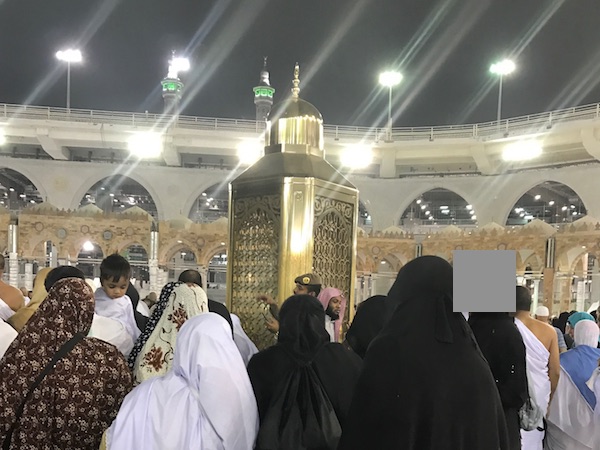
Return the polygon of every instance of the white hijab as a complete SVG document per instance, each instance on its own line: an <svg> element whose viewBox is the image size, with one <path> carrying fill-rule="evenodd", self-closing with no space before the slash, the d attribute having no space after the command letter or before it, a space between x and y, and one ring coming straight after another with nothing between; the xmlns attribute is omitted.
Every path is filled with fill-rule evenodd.
<svg viewBox="0 0 600 450"><path fill-rule="evenodd" d="M180 330L172 370L165 375L144 382L127 395L115 420L107 432L107 449L112 450L176 450L188 449L219 450L252 450L259 427L258 410L252 387L242 358L232 339L229 324L220 316L214 313L207 313L188 319Z"/></svg>
<svg viewBox="0 0 600 450"><path fill-rule="evenodd" d="M192 286L181 284L174 289L169 298L167 305L153 331L141 350L136 359L133 372L135 385L153 377L166 374L170 368L173 361L178 332L185 321L200 314L209 312L207 295L202 288L196 285Z"/></svg>
<svg viewBox="0 0 600 450"><path fill-rule="evenodd" d="M233 326L234 341L246 365L254 354L258 353L258 350L256 346L243 330L239 317L235 314L231 314L231 318Z"/></svg>

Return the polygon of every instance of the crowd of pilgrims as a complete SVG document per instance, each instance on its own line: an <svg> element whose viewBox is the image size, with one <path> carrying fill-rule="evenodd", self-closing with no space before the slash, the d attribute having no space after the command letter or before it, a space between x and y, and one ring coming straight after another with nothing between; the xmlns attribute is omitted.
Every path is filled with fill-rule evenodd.
<svg viewBox="0 0 600 450"><path fill-rule="evenodd" d="M110 255L101 264L101 287L94 291L81 271L69 265L37 272L30 301L0 323L0 442L3 449L156 449L257 450L446 449L451 450L536 449L600 449L600 373L599 327L593 316L584 312L563 313L552 326L548 324L548 309L538 308L531 317L531 295L525 287L516 286L516 313L461 313L453 311L453 268L446 260L431 256L418 257L402 267L387 296L374 296L360 303L345 336L339 336L346 305L342 292L332 287L325 288L315 273L298 276L293 295L284 301L279 311L269 296L256 296L272 307L265 326L274 332L273 345L260 352L244 332L238 319L221 304L207 299L199 273L190 269L162 289L159 298L144 299L151 306L140 307L139 295L130 283L130 264L119 255Z"/></svg>

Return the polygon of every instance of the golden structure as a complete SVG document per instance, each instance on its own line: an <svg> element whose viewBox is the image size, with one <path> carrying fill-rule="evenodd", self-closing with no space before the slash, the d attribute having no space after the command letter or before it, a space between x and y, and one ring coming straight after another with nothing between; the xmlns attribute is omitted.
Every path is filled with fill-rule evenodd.
<svg viewBox="0 0 600 450"><path fill-rule="evenodd" d="M348 311L353 311L358 203L358 190L324 159L322 116L314 106L299 97L299 67L296 63L291 97L274 107L270 114L267 129L265 155L230 184L229 234L227 300L230 310L239 316L249 337L261 348L273 344L273 335L264 328L264 306L256 301L257 294L269 294L281 303L292 294L295 279L298 275L309 272L317 273L322 279L324 287L338 287L350 301Z"/></svg>

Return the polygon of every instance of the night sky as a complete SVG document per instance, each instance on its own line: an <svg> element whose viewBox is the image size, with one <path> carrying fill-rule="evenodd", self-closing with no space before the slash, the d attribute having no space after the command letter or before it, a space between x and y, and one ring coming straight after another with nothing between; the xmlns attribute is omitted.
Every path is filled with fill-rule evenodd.
<svg viewBox="0 0 600 450"><path fill-rule="evenodd" d="M497 80L488 73L490 64L507 55L514 58L518 70L504 80L503 117L517 116L600 101L600 0L543 1L539 0L173 0L0 0L0 102L65 107L66 67L54 57L57 50L72 46L82 48L84 64L72 67L72 108L161 112L160 81L166 74L171 49L191 58L192 70L180 75L186 86L184 114L203 116L255 119L252 87L258 83L263 57L267 56L277 102L288 96L295 62L300 62L301 97L317 106L327 124L384 126L387 112L387 90L378 86L378 72L392 67L404 73L404 81L394 89L394 126L418 126L482 122L496 119Z"/></svg>

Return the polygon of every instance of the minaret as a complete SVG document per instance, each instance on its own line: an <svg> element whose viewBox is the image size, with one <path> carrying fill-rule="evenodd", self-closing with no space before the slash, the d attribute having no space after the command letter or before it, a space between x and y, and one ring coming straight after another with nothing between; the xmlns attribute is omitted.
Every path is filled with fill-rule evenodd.
<svg viewBox="0 0 600 450"><path fill-rule="evenodd" d="M185 59L175 57L175 52L172 53L172 58L169 62L169 67L167 76L161 81L162 91L162 96L164 100L164 114L173 114L175 115L179 113L179 105L182 95L184 85L178 76L178 72L189 69L189 62Z"/></svg>
<svg viewBox="0 0 600 450"><path fill-rule="evenodd" d="M259 85L253 88L254 94L255 95L254 102L256 106L256 121L265 122L267 119L273 104L273 96L275 89L270 86L269 77L269 73L267 69L267 57L264 57L264 64L261 72Z"/></svg>
<svg viewBox="0 0 600 450"><path fill-rule="evenodd" d="M227 301L231 311L239 316L247 333L260 349L273 344L273 336L265 330L263 311L255 295L266 293L281 302L291 295L295 277L303 273L314 272L320 276L325 286L335 287L343 291L350 305L344 317L346 324L352 317L354 296L358 191L348 180L324 159L323 118L317 108L300 97L299 65L295 64L291 95L282 102L274 105L269 115L265 137L265 155L230 183L229 234L227 287Z"/></svg>

